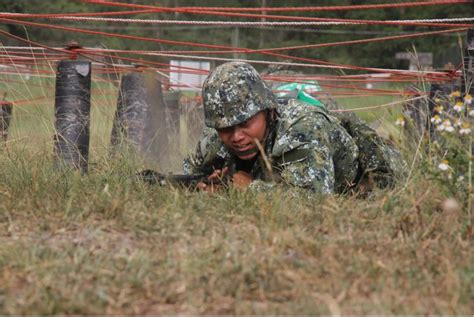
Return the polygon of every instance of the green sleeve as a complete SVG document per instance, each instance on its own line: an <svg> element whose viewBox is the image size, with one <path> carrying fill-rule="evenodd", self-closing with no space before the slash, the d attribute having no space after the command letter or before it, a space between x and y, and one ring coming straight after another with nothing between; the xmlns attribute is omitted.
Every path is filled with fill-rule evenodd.
<svg viewBox="0 0 474 317"><path fill-rule="evenodd" d="M220 140L217 133L214 129L205 128L194 152L186 157L183 162L183 169L185 174L208 174L212 173L214 169L222 168L229 154Z"/></svg>

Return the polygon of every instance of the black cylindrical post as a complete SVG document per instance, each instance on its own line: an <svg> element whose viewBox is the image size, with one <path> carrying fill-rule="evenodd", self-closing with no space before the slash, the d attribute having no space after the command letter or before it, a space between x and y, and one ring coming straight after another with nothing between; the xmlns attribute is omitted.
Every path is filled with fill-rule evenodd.
<svg viewBox="0 0 474 317"><path fill-rule="evenodd" d="M91 65L89 61L71 60L60 62L57 68L55 110L55 152L57 160L75 169L79 169L83 172L87 172L88 166L89 138L90 114Z"/></svg>
<svg viewBox="0 0 474 317"><path fill-rule="evenodd" d="M0 102L0 130L1 140L6 141L8 138L8 131L13 110L12 103L3 101L4 102Z"/></svg>
<svg viewBox="0 0 474 317"><path fill-rule="evenodd" d="M123 144L131 147L134 152L147 161L163 164L169 153L169 141L168 137L170 133L167 123L167 102L165 102L160 79L155 72L138 68L136 72L123 75L121 82L117 103L117 107L113 124L111 139L112 146L117 149L119 144Z"/></svg>
<svg viewBox="0 0 474 317"><path fill-rule="evenodd" d="M114 147L125 140L137 149L139 149L143 141L145 125L147 116L148 105L147 104L147 93L145 85L145 76L141 73L129 73L122 77L115 116L112 131L111 142Z"/></svg>

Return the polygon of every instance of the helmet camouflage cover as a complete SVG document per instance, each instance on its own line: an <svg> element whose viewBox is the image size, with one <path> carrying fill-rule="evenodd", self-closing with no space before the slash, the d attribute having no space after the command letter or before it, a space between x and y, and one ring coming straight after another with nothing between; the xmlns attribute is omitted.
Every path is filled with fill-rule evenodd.
<svg viewBox="0 0 474 317"><path fill-rule="evenodd" d="M276 97L254 68L249 64L241 62L230 62L218 66L208 77L204 83L202 93L203 97L205 121L206 126L218 129L233 126L244 122L262 110L276 108L278 103Z"/></svg>

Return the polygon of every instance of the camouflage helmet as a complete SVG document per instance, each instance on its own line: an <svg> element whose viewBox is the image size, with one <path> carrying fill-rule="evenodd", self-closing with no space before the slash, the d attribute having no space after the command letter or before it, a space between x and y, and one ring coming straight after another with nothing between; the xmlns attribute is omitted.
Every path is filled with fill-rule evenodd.
<svg viewBox="0 0 474 317"><path fill-rule="evenodd" d="M221 65L212 71L204 83L202 92L204 107L205 122L206 126L218 129L233 126L244 122L262 110L276 108L278 103L276 97L254 68L249 64L241 62L230 62Z"/></svg>

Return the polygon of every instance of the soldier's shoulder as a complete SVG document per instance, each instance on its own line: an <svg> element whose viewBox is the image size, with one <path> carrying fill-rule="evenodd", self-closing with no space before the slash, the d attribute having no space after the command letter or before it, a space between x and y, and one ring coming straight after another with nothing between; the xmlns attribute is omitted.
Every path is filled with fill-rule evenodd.
<svg viewBox="0 0 474 317"><path fill-rule="evenodd" d="M298 129L306 127L306 128L310 129L320 124L339 122L336 118L327 113L325 110L298 100L290 100L287 105L280 105L278 109L279 117L279 131L285 131L297 127Z"/></svg>
<svg viewBox="0 0 474 317"><path fill-rule="evenodd" d="M335 119L320 108L295 100L291 100L288 104L279 108L279 115L275 141L272 151L272 156L279 156L286 152L290 151L297 148L305 148L315 141L321 135L328 135L333 126Z"/></svg>

